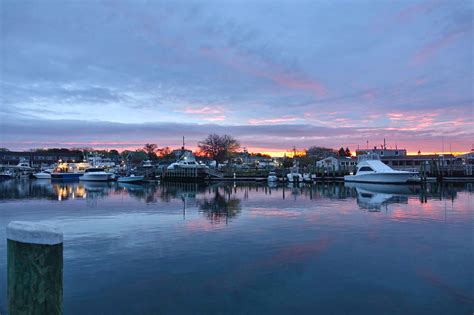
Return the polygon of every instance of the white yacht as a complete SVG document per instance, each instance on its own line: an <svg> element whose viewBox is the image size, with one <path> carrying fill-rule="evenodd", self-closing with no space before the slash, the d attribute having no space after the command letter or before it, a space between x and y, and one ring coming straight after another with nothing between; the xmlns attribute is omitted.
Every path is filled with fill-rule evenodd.
<svg viewBox="0 0 474 315"><path fill-rule="evenodd" d="M356 169L356 174L344 176L344 181L349 182L381 183L395 183L400 184L413 182L417 182L420 180L418 172L402 171L394 170L382 162L380 160L379 156L374 154L370 154L366 155L358 156L358 163Z"/></svg>
<svg viewBox="0 0 474 315"><path fill-rule="evenodd" d="M30 164L28 160L24 159L20 159L19 163L15 166L18 168L24 170L31 170Z"/></svg>
<svg viewBox="0 0 474 315"><path fill-rule="evenodd" d="M50 169L48 169L34 174L32 175L37 179L51 179L51 173L54 171Z"/></svg>
<svg viewBox="0 0 474 315"><path fill-rule="evenodd" d="M113 179L113 173L107 172L104 169L100 168L88 168L90 169L86 169L83 176L79 177L79 180L86 181L109 181Z"/></svg>
<svg viewBox="0 0 474 315"><path fill-rule="evenodd" d="M171 170L181 168L190 168L205 169L209 169L206 165L198 163L195 158L193 154L190 152L185 152L179 159L178 161L171 164L166 169Z"/></svg>
<svg viewBox="0 0 474 315"><path fill-rule="evenodd" d="M295 166L291 168L290 173L289 173L286 175L288 182L293 183L299 183L303 182L303 176L299 173L298 168L299 167Z"/></svg>
<svg viewBox="0 0 474 315"><path fill-rule="evenodd" d="M152 168L153 166L152 161L150 160L146 160L142 162L142 167L147 168Z"/></svg>
<svg viewBox="0 0 474 315"><path fill-rule="evenodd" d="M269 172L269 174L267 180L269 182L277 182L278 180L278 178L275 172L271 171L273 172Z"/></svg>
<svg viewBox="0 0 474 315"><path fill-rule="evenodd" d="M303 173L303 180L306 182L312 182L316 180L316 176L315 174L307 173Z"/></svg>

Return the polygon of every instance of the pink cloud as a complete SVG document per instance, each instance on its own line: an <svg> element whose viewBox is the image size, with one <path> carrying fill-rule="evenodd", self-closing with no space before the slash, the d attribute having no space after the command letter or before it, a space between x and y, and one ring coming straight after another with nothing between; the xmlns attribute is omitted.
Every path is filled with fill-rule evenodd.
<svg viewBox="0 0 474 315"><path fill-rule="evenodd" d="M426 45L419 50L415 55L412 60L411 65L420 65L424 63L441 49L447 46L456 39L462 35L469 32L472 29L469 27L465 27L454 31L450 32L446 34L437 40Z"/></svg>
<svg viewBox="0 0 474 315"><path fill-rule="evenodd" d="M206 115L211 114L220 114L224 112L224 110L220 107L202 106L204 107L187 107L183 110L181 110L179 111L188 114Z"/></svg>
<svg viewBox="0 0 474 315"><path fill-rule="evenodd" d="M283 117L278 118L260 119L250 119L248 122L248 123L253 125L268 124L275 124L294 121L300 120L300 118L292 116L285 116Z"/></svg>
<svg viewBox="0 0 474 315"><path fill-rule="evenodd" d="M309 92L317 98L327 95L327 89L319 82L302 73L287 70L276 64L261 60L262 59L257 56L242 53L236 54L228 49L221 49L201 48L200 53L206 57L231 67L240 72L249 74L254 76L271 80L279 86L297 90Z"/></svg>
<svg viewBox="0 0 474 315"><path fill-rule="evenodd" d="M426 79L419 79L415 81L415 85L418 86L424 85L427 81Z"/></svg>
<svg viewBox="0 0 474 315"><path fill-rule="evenodd" d="M277 83L281 86L296 89L308 91L318 97L321 97L327 94L327 91L324 86L320 83L316 81L306 77L292 73L279 73L275 74L269 73L262 73L262 76L266 77L272 80Z"/></svg>
<svg viewBox="0 0 474 315"><path fill-rule="evenodd" d="M365 100L372 101L376 99L376 91L375 89L371 89L366 91L362 95Z"/></svg>
<svg viewBox="0 0 474 315"><path fill-rule="evenodd" d="M397 22L406 22L422 14L428 13L438 6L441 2L433 2L429 1L431 2L427 2L414 5L409 7L402 10L394 17Z"/></svg>
<svg viewBox="0 0 474 315"><path fill-rule="evenodd" d="M186 114L195 115L199 116L199 118L207 121L215 122L220 121L224 121L226 118L225 112L226 110L221 106L215 105L217 106L207 106L195 107L189 106L182 110L178 110L178 112L181 112Z"/></svg>
<svg viewBox="0 0 474 315"><path fill-rule="evenodd" d="M215 116L205 117L204 120L215 122L218 121L223 121L227 118L226 117L225 115L217 115Z"/></svg>

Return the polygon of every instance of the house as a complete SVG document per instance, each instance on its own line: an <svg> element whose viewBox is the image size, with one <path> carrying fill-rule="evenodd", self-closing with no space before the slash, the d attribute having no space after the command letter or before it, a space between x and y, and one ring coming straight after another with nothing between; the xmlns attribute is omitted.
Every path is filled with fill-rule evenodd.
<svg viewBox="0 0 474 315"><path fill-rule="evenodd" d="M319 169L323 169L329 171L333 171L333 170L337 171L338 169L338 159L332 156L330 156L328 157L323 159L316 162L316 167Z"/></svg>
<svg viewBox="0 0 474 315"><path fill-rule="evenodd" d="M347 157L343 157L339 158L332 156L323 159L316 162L316 167L319 169L323 169L326 171L341 171L343 170L348 171L352 171L355 166L357 165L357 161L355 158Z"/></svg>

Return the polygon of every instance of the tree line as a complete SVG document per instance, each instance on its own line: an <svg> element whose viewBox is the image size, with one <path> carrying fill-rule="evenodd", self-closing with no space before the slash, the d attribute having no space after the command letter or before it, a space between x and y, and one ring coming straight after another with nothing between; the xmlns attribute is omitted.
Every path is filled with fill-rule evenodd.
<svg viewBox="0 0 474 315"><path fill-rule="evenodd" d="M116 149L109 150L99 150L88 147L78 148L62 148L34 149L31 151L40 152L52 152L56 153L73 152L78 152L83 153L85 157L92 154L98 154L105 157L130 161L133 163L138 163L146 159L170 162L174 161L177 157L173 152L171 148L166 146L161 148L152 143L146 143L141 149L133 150L125 150L119 153ZM216 161L217 166L221 163L230 159L238 153L241 147L240 142L230 135L219 135L214 133L209 135L203 140L198 142L198 149L197 155ZM289 167L297 160L301 166L313 164L316 161L330 156L341 157L351 157L352 153L349 148L342 147L338 150L323 147L313 146L305 150L304 154L298 153L294 147L293 152L293 156L283 157L283 166ZM267 157L265 155L257 153L248 155ZM0 148L0 150L9 151L5 148ZM244 147L244 152L247 152Z"/></svg>

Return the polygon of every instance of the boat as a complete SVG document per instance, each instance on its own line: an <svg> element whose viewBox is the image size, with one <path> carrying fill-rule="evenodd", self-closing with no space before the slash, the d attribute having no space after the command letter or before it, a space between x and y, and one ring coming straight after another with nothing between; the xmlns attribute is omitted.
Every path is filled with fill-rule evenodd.
<svg viewBox="0 0 474 315"><path fill-rule="evenodd" d="M85 171L90 165L87 163L79 162L81 163L72 163L60 162L55 170L51 174L51 181L73 181L77 180L82 176L83 176Z"/></svg>
<svg viewBox="0 0 474 315"><path fill-rule="evenodd" d="M298 183L303 182L303 177L298 171L298 167L296 166L291 168L290 173L287 174L286 177L289 183Z"/></svg>
<svg viewBox="0 0 474 315"><path fill-rule="evenodd" d="M33 174L33 176L37 179L51 179L51 176L52 170L48 170L50 169Z"/></svg>
<svg viewBox="0 0 474 315"><path fill-rule="evenodd" d="M276 172L275 172L271 171L273 172L269 172L269 174L267 178L267 181L270 182L277 182L278 180L278 176L277 178Z"/></svg>
<svg viewBox="0 0 474 315"><path fill-rule="evenodd" d="M194 156L191 152L185 152L177 161L171 164L167 167L167 170L184 169L182 168L191 169L208 169L208 166L205 165L197 162Z"/></svg>
<svg viewBox="0 0 474 315"><path fill-rule="evenodd" d="M86 169L83 175L79 177L79 180L84 181L97 181L104 182L109 181L113 179L113 173L107 172L102 168L89 168L87 169Z"/></svg>
<svg viewBox="0 0 474 315"><path fill-rule="evenodd" d="M16 169L17 168L21 170L30 170L32 169L28 160L24 159L20 159L19 163L16 165Z"/></svg>
<svg viewBox="0 0 474 315"><path fill-rule="evenodd" d="M150 160L146 160L142 162L142 167L145 168L152 168L153 166L152 161Z"/></svg>
<svg viewBox="0 0 474 315"><path fill-rule="evenodd" d="M132 174L133 175L121 177L118 178L117 182L122 183L133 183L140 182L144 180L144 176L136 176Z"/></svg>
<svg viewBox="0 0 474 315"><path fill-rule="evenodd" d="M312 182L316 180L316 175L314 175L310 173L303 173L303 181L308 182Z"/></svg>
<svg viewBox="0 0 474 315"><path fill-rule="evenodd" d="M356 168L356 174L344 176L344 181L347 182L379 183L398 184L415 183L421 181L418 172L408 171L401 171L395 170L380 161L380 157L375 154L366 154L358 157L358 162Z"/></svg>
<svg viewBox="0 0 474 315"><path fill-rule="evenodd" d="M1 172L0 173L0 180L8 180L13 178L14 177L12 172L8 170Z"/></svg>

